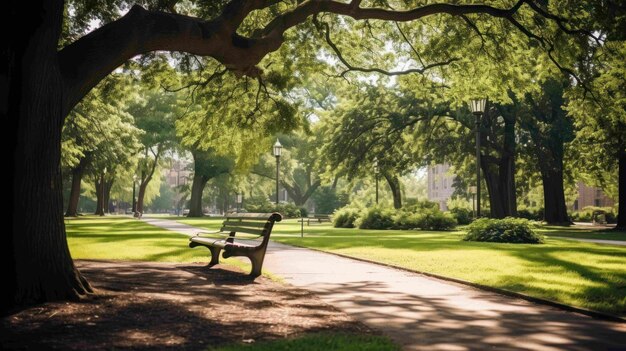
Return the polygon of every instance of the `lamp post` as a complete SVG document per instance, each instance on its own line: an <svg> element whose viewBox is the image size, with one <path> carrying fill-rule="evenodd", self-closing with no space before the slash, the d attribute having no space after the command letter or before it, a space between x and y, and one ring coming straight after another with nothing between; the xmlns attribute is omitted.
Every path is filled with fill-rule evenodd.
<svg viewBox="0 0 626 351"><path fill-rule="evenodd" d="M469 192L472 196L472 205L473 215L475 219L476 217L476 213L475 200L476 190L477 190L475 186L470 186L469 188Z"/></svg>
<svg viewBox="0 0 626 351"><path fill-rule="evenodd" d="M276 142L273 146L273 153L276 158L276 205L280 204L279 203L279 161L282 151L282 146L279 141L278 138Z"/></svg>
<svg viewBox="0 0 626 351"><path fill-rule="evenodd" d="M243 199L243 194L239 192L236 195L237 209L237 213L239 213L242 205Z"/></svg>
<svg viewBox="0 0 626 351"><path fill-rule="evenodd" d="M379 167L377 157L374 158L373 168L374 166L375 180L375 190L376 188L375 197L376 203L378 206L379 200L379 190L378 183Z"/></svg>
<svg viewBox="0 0 626 351"><path fill-rule="evenodd" d="M132 203L132 211L133 215L135 214L136 210L136 186L137 174L133 175L133 184Z"/></svg>
<svg viewBox="0 0 626 351"><path fill-rule="evenodd" d="M101 193L101 197L102 211L100 215L100 216L104 216L105 214L105 177L107 170L107 168L105 167L102 174L101 183L101 189L102 187Z"/></svg>
<svg viewBox="0 0 626 351"><path fill-rule="evenodd" d="M486 99L479 99L477 100L472 100L470 104L470 108L471 112L475 115L475 124L476 146L476 218L479 218L481 215L481 210L480 201L481 195L480 172L481 168L480 163L480 118L483 113L485 109Z"/></svg>

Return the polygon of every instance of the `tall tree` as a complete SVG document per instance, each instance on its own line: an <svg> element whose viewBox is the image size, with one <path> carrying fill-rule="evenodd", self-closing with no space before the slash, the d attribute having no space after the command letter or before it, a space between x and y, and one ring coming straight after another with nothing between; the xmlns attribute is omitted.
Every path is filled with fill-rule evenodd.
<svg viewBox="0 0 626 351"><path fill-rule="evenodd" d="M194 162L194 168L188 217L203 217L203 212L202 199L203 191L208 181L222 174L227 174L233 171L235 163L233 159L229 157L217 155L210 150L206 151L196 150L191 151Z"/></svg>
<svg viewBox="0 0 626 351"><path fill-rule="evenodd" d="M564 90L568 83L561 80L551 79L542 84L542 90L539 95L527 94L526 101L529 106L530 112L529 118L522 119L522 128L527 131L534 146L535 157L542 178L544 199L544 220L550 224L565 225L572 223L567 214L567 208L565 199L564 174L564 160L566 144L572 141L574 137L573 122L570 116L563 110L564 104Z"/></svg>
<svg viewBox="0 0 626 351"><path fill-rule="evenodd" d="M592 181L605 189L616 183L618 187L618 213L617 230L626 230L626 54L626 41L617 41L609 43L602 61L594 63L592 72L593 78L592 84L595 95L588 94L580 87L571 90L568 95L567 110L574 118L574 123L577 128L574 145L579 154L576 163L583 173L589 175Z"/></svg>
<svg viewBox="0 0 626 351"><path fill-rule="evenodd" d="M6 130L13 159L13 183L11 195L14 210L11 220L12 232L6 244L8 252L2 256L8 295L13 297L2 301L4 310L19 303L76 298L90 291L89 285L75 268L68 250L62 216L60 157L61 132L64 120L73 107L101 80L119 66L137 55L159 50L188 52L197 55L213 57L230 70L239 74L260 77L262 72L256 65L268 54L278 49L289 36L288 30L304 22L312 15L325 12L358 19L377 19L387 21L413 21L437 14L460 15L483 14L514 23L528 34L541 22L525 16L517 17L518 11L543 17L568 29L568 20L549 14L550 9L529 0L520 0L506 8L478 5L434 4L393 10L361 7L361 2L357 0L347 3L332 1L311 0L291 5L276 2L233 0L222 5L214 3L206 7L190 7L194 12L170 13L178 7L155 4L151 11L135 5L123 17L115 18L115 11L105 11L114 18L88 34L60 41L64 15L65 3L61 0L40 0L32 2L11 1L3 13L17 24L16 30L25 36L10 36L1 56L6 69L1 80L5 88L1 89L0 104L5 119L12 122ZM262 27L249 26L249 30L238 32L244 22L267 23ZM249 16L260 12L268 15L266 22L253 21ZM58 44L72 41L60 49Z"/></svg>
<svg viewBox="0 0 626 351"><path fill-rule="evenodd" d="M142 156L139 161L138 175L139 185L137 195L136 212L144 212L143 206L147 187L152 180L163 156L173 145L176 141L175 133L175 126L177 102L177 95L174 93L164 92L156 90L144 91L144 97L137 100L134 104L129 107L129 112L134 116L137 127L143 131L141 138L143 146Z"/></svg>

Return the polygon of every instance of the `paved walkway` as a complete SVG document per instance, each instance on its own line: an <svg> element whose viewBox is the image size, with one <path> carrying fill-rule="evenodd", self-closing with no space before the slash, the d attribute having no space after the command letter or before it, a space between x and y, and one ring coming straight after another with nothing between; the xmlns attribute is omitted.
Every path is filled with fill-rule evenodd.
<svg viewBox="0 0 626 351"><path fill-rule="evenodd" d="M626 350L626 324L602 321L585 316L465 286L379 265L354 260L306 249L271 242L264 264L264 269L284 278L287 283L315 292L326 302L335 306L368 325L381 330L408 350ZM177 222L145 220L150 223L181 232L194 232L196 228L183 228Z"/></svg>
<svg viewBox="0 0 626 351"><path fill-rule="evenodd" d="M576 238L570 237L552 236L548 236L551 238L565 239L578 241L585 242L597 243L602 244L606 244L622 246L626 246L626 241L611 240L595 239Z"/></svg>

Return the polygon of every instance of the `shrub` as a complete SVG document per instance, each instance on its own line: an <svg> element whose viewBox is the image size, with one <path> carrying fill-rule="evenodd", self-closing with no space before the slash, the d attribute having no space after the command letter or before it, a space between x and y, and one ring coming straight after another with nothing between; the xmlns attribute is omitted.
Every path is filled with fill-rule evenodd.
<svg viewBox="0 0 626 351"><path fill-rule="evenodd" d="M392 209L386 209L378 207L374 207L367 210L361 217L356 220L355 225L362 229L389 229L394 226L393 213Z"/></svg>
<svg viewBox="0 0 626 351"><path fill-rule="evenodd" d="M586 206L581 211L575 212L570 216L573 221L588 222L592 222L593 218L593 212L599 210L604 211L604 218L607 223L616 223L617 217L615 209L611 207L604 207Z"/></svg>
<svg viewBox="0 0 626 351"><path fill-rule="evenodd" d="M455 207L457 208L452 208L450 211L451 215L455 218L457 223L461 225L465 225L471 223L473 219L473 215L472 210L465 208L459 207Z"/></svg>
<svg viewBox="0 0 626 351"><path fill-rule="evenodd" d="M358 208L344 207L343 208L336 210L333 215L333 223L334 227L339 228L355 228L355 221L359 218L360 214L360 210Z"/></svg>
<svg viewBox="0 0 626 351"><path fill-rule="evenodd" d="M527 209L519 209L517 212L517 217L532 220L539 221L543 220L544 216L544 212L543 208L539 208L535 209L525 208Z"/></svg>
<svg viewBox="0 0 626 351"><path fill-rule="evenodd" d="M303 217L307 217L308 215L308 210L306 208L302 207L298 210L300 210L300 216Z"/></svg>
<svg viewBox="0 0 626 351"><path fill-rule="evenodd" d="M530 222L526 219L508 217L504 219L490 219L484 218L478 219L469 225L467 233L462 240L466 241L496 242L511 243L544 243L543 236L534 232L531 227Z"/></svg>
<svg viewBox="0 0 626 351"><path fill-rule="evenodd" d="M423 201L416 201L415 203L403 207L402 210L407 212L418 213L422 211L423 210L439 210L439 205L435 202L430 201L426 200L421 200Z"/></svg>
<svg viewBox="0 0 626 351"><path fill-rule="evenodd" d="M442 212L438 210L424 210L423 212L416 214L416 227L425 230L432 230L441 231L453 229L456 226L457 222L456 220L451 214Z"/></svg>
<svg viewBox="0 0 626 351"><path fill-rule="evenodd" d="M406 211L398 211L393 217L393 223L394 221L393 229L400 229L405 230L418 228L417 221L418 214Z"/></svg>

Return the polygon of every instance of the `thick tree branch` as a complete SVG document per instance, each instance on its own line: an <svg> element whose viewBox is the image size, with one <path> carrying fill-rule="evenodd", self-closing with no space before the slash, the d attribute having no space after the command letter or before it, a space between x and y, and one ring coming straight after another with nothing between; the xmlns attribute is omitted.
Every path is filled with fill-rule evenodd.
<svg viewBox="0 0 626 351"><path fill-rule="evenodd" d="M437 14L461 15L472 14L485 14L510 21L520 28L524 28L513 17L523 4L528 4L536 13L556 22L566 32L577 32L564 27L564 19L554 16L544 11L530 0L519 0L510 8L502 9L484 5L431 4L404 11L375 8L360 8L360 0L347 3L329 0L313 0L303 1L297 6L277 16L265 27L256 31L250 39L237 34L237 29L250 12L273 5L278 1L248 0L231 0L220 15L209 21L177 14L146 10L136 5L124 16L92 32L59 51L59 61L65 84L64 116L88 92L109 73L134 56L153 51L181 51L196 55L213 57L231 71L255 77L261 73L256 64L269 53L278 49L284 41L284 33L291 28L306 21L309 16L324 12L351 17L357 20L372 19L406 22Z"/></svg>

